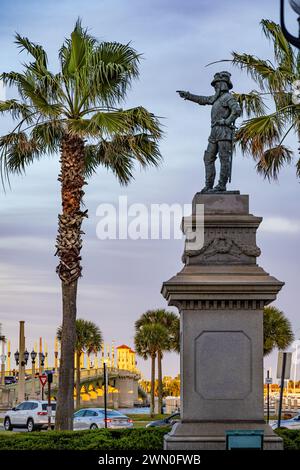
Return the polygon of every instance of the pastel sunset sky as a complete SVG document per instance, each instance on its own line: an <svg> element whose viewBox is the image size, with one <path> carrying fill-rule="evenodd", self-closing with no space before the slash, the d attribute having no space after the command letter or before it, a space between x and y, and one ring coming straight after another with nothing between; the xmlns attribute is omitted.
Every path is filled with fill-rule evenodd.
<svg viewBox="0 0 300 470"><path fill-rule="evenodd" d="M84 222L83 275L79 285L78 316L96 322L103 332L105 341L133 346L134 323L141 313L149 309L168 306L160 293L162 283L182 268L183 240L99 240L96 235L97 208L100 203L118 204L118 196L127 196L129 204L142 203L148 206L152 203L188 204L204 183L202 159L210 127L210 109L180 100L175 90L181 89L200 94L211 94L211 78L214 73L225 68L231 71L235 90L241 92L251 91L256 86L246 75L226 64L205 65L211 62L229 58L232 50L251 53L272 60L272 49L262 33L259 23L262 18L279 21L279 0L86 0L2 1L0 19L1 71L20 70L27 55L20 55L13 40L15 31L43 45L48 52L51 69L58 69L57 52L65 37L70 35L77 18L100 40L130 42L143 56L140 68L140 78L133 86L126 101L126 107L143 105L162 118L165 133L160 145L163 161L159 168L142 171L137 167L134 180L127 188L121 188L113 175L103 169L89 181L84 201L89 211L89 219ZM25 320L27 349L31 350L35 341L41 336L46 340L52 357L55 332L61 321L61 300L60 285L55 270L58 260L54 256L58 214L60 210L59 163L58 154L37 162L29 168L25 176L11 178L11 188L0 193L0 320L4 333L12 342L12 352L17 349L19 320ZM258 245L263 252L258 262L265 270L286 283L275 304L291 319L296 334L300 335L299 302L300 229L299 182L296 178L294 164L282 170L279 181L271 184L256 173L254 161L238 152L234 158L233 181L229 189L239 189L242 194L249 194L251 213L265 218L258 233ZM179 357L174 354L165 354L164 375L176 375L179 371ZM150 376L150 363L139 358L138 366L146 376ZM0 122L2 135L11 129L11 122L3 117ZM266 359L265 366L275 368L276 353ZM296 28L296 17L290 13L287 17L291 29ZM290 136L289 145L297 152L297 137ZM15 90L9 90L7 96L15 96Z"/></svg>

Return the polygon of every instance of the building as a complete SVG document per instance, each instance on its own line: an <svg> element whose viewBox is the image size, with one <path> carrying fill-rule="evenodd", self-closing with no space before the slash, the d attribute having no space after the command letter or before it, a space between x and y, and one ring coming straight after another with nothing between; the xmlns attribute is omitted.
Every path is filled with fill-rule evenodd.
<svg viewBox="0 0 300 470"><path fill-rule="evenodd" d="M117 368L120 369L129 371L133 372L136 371L136 366L135 351L134 351L129 347L127 345L123 344L123 345L117 347Z"/></svg>

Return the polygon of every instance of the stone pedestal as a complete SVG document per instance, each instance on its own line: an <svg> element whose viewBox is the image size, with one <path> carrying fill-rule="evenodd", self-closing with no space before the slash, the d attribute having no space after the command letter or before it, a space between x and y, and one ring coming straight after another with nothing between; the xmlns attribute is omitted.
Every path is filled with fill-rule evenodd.
<svg viewBox="0 0 300 470"><path fill-rule="evenodd" d="M255 261L261 252L256 244L256 231L262 219L249 214L248 196L237 193L225 194L196 194L193 201L193 214L183 219L183 231L187 234L197 226L196 204L204 204L204 246L193 250L190 243L183 256L184 268L175 276L163 284L162 293L170 305L179 308L181 319L181 422L175 425L170 433L165 436L165 449L225 449L225 430L255 429L264 430L264 449L282 449L282 442L264 422L263 397L263 307L275 299L283 284L260 268Z"/></svg>

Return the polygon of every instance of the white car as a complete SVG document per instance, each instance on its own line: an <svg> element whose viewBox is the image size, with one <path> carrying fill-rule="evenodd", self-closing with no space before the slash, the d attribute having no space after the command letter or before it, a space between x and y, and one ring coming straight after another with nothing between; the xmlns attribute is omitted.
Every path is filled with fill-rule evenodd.
<svg viewBox="0 0 300 470"><path fill-rule="evenodd" d="M284 420L281 420L281 424L280 422L281 428L300 430L300 413L292 418ZM272 428L272 429L276 429L278 426L278 421L275 421L271 423L270 424Z"/></svg>
<svg viewBox="0 0 300 470"><path fill-rule="evenodd" d="M4 419L4 428L7 432L15 428L27 428L28 432L31 432L35 430L39 430L48 427L48 402L39 400L29 400L21 403L17 406L6 412ZM55 421L56 403L52 401L51 406L51 424L54 428Z"/></svg>
<svg viewBox="0 0 300 470"><path fill-rule="evenodd" d="M73 430L82 430L104 428L105 426L105 412L104 408L85 408L87 409L82 409L74 413L73 424ZM133 428L133 421L123 414L115 410L107 409L107 428L115 429L124 428Z"/></svg>

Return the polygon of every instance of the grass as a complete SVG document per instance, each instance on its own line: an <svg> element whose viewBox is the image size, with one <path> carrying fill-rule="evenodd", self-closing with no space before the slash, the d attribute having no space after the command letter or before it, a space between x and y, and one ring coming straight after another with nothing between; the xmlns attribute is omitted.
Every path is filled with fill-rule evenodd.
<svg viewBox="0 0 300 470"><path fill-rule="evenodd" d="M134 428L142 428L146 426L149 422L156 420L164 419L171 415L167 414L157 414L152 417L148 414L129 414L128 412L127 416L133 420Z"/></svg>

